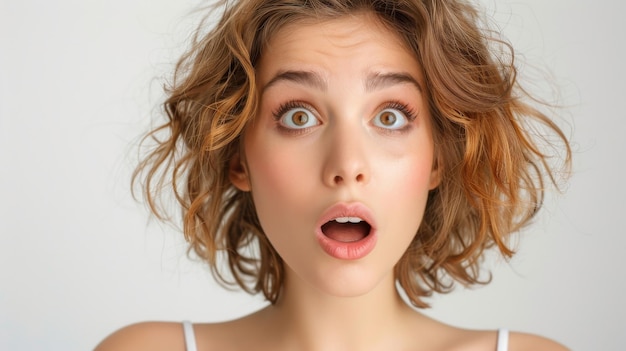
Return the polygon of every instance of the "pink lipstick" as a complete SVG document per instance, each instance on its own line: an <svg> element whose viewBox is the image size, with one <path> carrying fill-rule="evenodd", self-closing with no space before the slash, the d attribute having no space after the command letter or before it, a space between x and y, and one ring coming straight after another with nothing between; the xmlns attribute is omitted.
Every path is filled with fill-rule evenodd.
<svg viewBox="0 0 626 351"><path fill-rule="evenodd" d="M316 228L316 236L321 247L326 253L335 258L345 260L355 260L366 256L374 249L377 239L375 222L370 210L364 205L360 203L340 203L331 207L324 212L321 217Z"/></svg>

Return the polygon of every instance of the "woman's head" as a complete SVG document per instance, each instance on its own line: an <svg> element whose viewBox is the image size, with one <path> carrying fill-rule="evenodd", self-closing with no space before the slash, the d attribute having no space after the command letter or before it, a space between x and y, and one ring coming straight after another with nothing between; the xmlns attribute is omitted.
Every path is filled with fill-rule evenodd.
<svg viewBox="0 0 626 351"><path fill-rule="evenodd" d="M382 279L393 280L393 268L408 247L419 227L429 193L439 183L439 173L434 164L434 149L427 95L419 62L394 31L388 29L368 12L332 19L299 21L285 26L273 35L255 67L259 106L253 120L249 122L243 135L243 146L239 159L233 158L231 182L240 190L250 192L264 234L285 263L287 282L303 281L333 296L355 296L364 294L379 286L394 286L380 283Z"/></svg>
<svg viewBox="0 0 626 351"><path fill-rule="evenodd" d="M425 196L425 209L414 214L419 226L395 268L395 276L415 306L425 306L422 297L448 288L445 274L464 284L478 283L478 261L485 248L496 244L505 256L513 253L505 242L506 236L526 224L540 206L543 189L541 170L551 176L546 160L524 127L529 119L545 124L564 140L561 131L544 116L520 100L511 51L509 61L503 62L487 32L478 27L479 19L474 8L463 1L411 0L400 1L330 0L248 0L225 4L223 18L208 34L197 37L191 49L180 61L165 106L169 121L151 134L156 135L164 131L168 134L138 168L136 175L145 175L145 191L153 210L159 214L154 202L169 174L184 214L183 229L195 252L210 263L215 274L224 281L229 280L217 267L217 255L222 252L228 261L233 280L249 292L262 292L271 301L277 301L284 277L284 262L263 231L253 199L255 190L241 185L233 174L247 177L244 133L255 123L262 105L259 66L272 49L272 38L299 23L307 25L345 18L374 21L384 31L395 34L398 42L415 61L414 71L423 86L423 116L427 116L433 147L432 171L437 173L437 182Z"/></svg>

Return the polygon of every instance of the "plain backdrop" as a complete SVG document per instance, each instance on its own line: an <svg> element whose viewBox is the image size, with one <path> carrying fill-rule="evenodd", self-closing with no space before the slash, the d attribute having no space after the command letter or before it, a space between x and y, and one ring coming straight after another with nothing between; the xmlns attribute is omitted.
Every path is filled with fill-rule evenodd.
<svg viewBox="0 0 626 351"><path fill-rule="evenodd" d="M186 245L175 228L152 221L143 205L133 201L129 193L129 175L136 160L138 136L147 128L162 98L161 87L198 17L189 13L200 2L153 0L98 0L0 1L0 350L89 350L115 329L130 323L147 320L221 321L246 314L264 305L261 298L224 290L214 283L206 266L186 257ZM510 0L482 0L500 28L521 54L519 66L536 88L565 106L557 120L572 138L574 151L574 174L563 195L551 190L537 222L519 236L519 253L510 263L492 257L493 282L489 285L433 298L429 314L448 323L471 328L507 328L550 336L576 350L623 350L623 331L626 324L626 292L623 256L626 246L625 213L626 95L625 5L622 1ZM556 96L550 89L552 82L561 88Z"/></svg>

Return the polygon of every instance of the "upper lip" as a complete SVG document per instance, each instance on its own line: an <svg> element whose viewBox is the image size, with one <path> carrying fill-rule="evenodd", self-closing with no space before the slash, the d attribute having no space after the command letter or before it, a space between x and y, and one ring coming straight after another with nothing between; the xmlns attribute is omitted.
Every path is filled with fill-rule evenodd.
<svg viewBox="0 0 626 351"><path fill-rule="evenodd" d="M376 226L374 217L370 209L362 203L358 202L351 202L347 203L343 202L333 205L324 211L320 217L317 227L319 228L327 222L343 217L357 217L368 223L373 230Z"/></svg>

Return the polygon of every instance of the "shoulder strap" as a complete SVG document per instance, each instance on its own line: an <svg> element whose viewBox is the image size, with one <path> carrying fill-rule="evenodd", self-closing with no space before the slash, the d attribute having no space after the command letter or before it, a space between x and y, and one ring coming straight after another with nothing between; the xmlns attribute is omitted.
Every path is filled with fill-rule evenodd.
<svg viewBox="0 0 626 351"><path fill-rule="evenodd" d="M189 351L197 351L197 349L194 330L193 328L193 324L189 321L183 321L183 326L185 341L186 350Z"/></svg>
<svg viewBox="0 0 626 351"><path fill-rule="evenodd" d="M509 332L507 329L498 329L497 346L497 351L506 351L508 350L508 346Z"/></svg>

